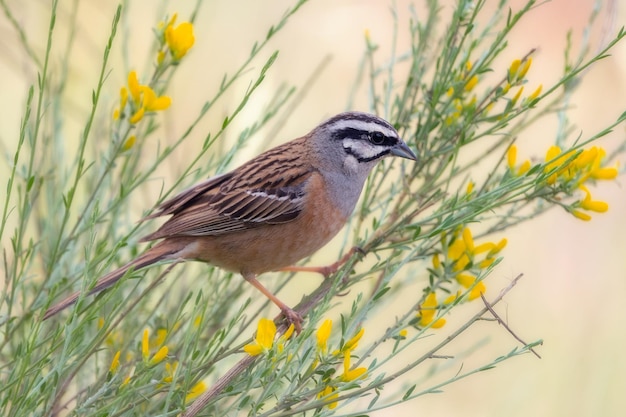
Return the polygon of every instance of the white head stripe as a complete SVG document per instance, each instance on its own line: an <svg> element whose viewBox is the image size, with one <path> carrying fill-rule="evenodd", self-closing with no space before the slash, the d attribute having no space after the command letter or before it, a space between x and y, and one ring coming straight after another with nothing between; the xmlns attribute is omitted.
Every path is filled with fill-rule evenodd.
<svg viewBox="0 0 626 417"><path fill-rule="evenodd" d="M339 119L332 124L334 130L339 130L349 128L365 131L378 131L382 133L387 137L396 137L397 135L395 131L381 124L374 121L369 121L354 119Z"/></svg>

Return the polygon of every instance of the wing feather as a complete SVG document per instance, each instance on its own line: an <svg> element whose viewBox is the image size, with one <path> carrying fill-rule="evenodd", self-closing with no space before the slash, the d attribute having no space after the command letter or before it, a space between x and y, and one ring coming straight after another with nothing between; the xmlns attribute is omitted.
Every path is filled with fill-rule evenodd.
<svg viewBox="0 0 626 417"><path fill-rule="evenodd" d="M188 189L160 205L154 213L145 219L168 215L172 216L155 232L143 238L142 242L172 236L213 236L241 231L260 226L284 223L296 219L302 210L306 196L308 180L317 170L303 166L299 159L282 147L278 147L263 154L230 173L211 178Z"/></svg>

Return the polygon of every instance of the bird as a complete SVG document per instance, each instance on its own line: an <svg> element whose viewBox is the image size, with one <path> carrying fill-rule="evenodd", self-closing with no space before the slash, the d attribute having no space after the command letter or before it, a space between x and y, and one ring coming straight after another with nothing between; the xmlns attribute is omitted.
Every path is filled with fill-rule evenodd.
<svg viewBox="0 0 626 417"><path fill-rule="evenodd" d="M307 134L266 151L231 171L208 179L189 188L161 204L142 221L164 216L171 216L155 231L142 238L140 242L159 241L129 263L101 277L86 295L97 293L111 286L130 271L137 271L160 261L200 261L240 274L278 307L285 318L299 330L303 318L257 281L257 275L286 268L316 252L331 240L344 226L355 208L368 175L376 164L385 157L392 156L417 161L417 156L400 137L396 129L383 118L364 112L351 111L341 113L324 121ZM44 321L75 303L82 296L79 290L48 309L43 316Z"/></svg>

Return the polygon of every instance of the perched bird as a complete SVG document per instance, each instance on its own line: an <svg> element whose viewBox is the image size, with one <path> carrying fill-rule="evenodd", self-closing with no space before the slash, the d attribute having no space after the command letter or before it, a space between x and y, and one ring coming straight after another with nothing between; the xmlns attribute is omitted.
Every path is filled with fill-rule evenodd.
<svg viewBox="0 0 626 417"><path fill-rule="evenodd" d="M353 211L368 175L377 162L389 155L416 160L416 156L390 123L374 115L358 112L345 112L326 120L306 135L269 150L228 173L216 176L187 189L159 206L147 219L163 216L171 216L158 230L144 237L141 242L163 239L126 265L101 277L88 294L97 293L113 285L129 270L138 270L162 260L193 260L205 262L240 274L279 307L285 317L298 328L302 320L298 314L281 301L256 279L259 274L287 267L314 253L332 239L342 228ZM76 302L81 292L76 292L46 311L44 320Z"/></svg>

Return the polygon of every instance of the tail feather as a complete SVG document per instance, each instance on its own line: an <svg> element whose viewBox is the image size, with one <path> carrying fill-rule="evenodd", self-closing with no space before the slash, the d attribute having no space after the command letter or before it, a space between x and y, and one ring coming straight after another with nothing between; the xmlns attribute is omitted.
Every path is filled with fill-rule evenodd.
<svg viewBox="0 0 626 417"><path fill-rule="evenodd" d="M173 250L166 240L149 249L144 253L129 263L105 275L98 280L93 288L89 291L87 295L95 294L113 285L130 270L139 270L155 263L161 260L172 258L172 254L175 254L179 250ZM81 295L81 291L77 291L55 305L49 308L43 316L43 320L50 318L66 308L74 304Z"/></svg>

